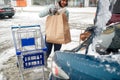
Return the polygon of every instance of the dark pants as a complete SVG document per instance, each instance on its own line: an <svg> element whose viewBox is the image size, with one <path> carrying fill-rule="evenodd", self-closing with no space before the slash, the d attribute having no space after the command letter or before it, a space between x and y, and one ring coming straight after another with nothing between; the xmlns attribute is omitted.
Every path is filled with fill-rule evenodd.
<svg viewBox="0 0 120 80"><path fill-rule="evenodd" d="M62 45L63 44L56 44L45 41L45 42L47 49L47 56L46 54L47 58L48 58L52 50L53 45L54 47L54 52L60 50ZM45 38L45 40L46 40L46 39Z"/></svg>

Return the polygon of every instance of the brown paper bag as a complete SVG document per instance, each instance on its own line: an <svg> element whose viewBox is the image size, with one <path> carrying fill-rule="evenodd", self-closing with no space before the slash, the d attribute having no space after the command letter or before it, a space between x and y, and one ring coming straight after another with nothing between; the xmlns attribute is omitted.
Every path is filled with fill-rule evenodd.
<svg viewBox="0 0 120 80"><path fill-rule="evenodd" d="M58 15L57 13L56 15L50 16L47 17L46 24L46 38L47 42L55 43L60 44L65 44L70 42L71 41L70 30L69 26L68 21L65 14L60 14Z"/></svg>
<svg viewBox="0 0 120 80"><path fill-rule="evenodd" d="M84 31L86 32L80 34L80 40L84 41L92 34L88 31Z"/></svg>

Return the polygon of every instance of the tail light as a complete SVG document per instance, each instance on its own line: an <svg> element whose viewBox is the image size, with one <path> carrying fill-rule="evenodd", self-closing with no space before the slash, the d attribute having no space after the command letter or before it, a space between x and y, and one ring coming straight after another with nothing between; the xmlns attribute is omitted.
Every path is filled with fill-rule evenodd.
<svg viewBox="0 0 120 80"><path fill-rule="evenodd" d="M52 67L52 71L53 75L61 79L69 79L69 76L56 64L53 60Z"/></svg>
<svg viewBox="0 0 120 80"><path fill-rule="evenodd" d="M4 12L4 10L0 9L0 12Z"/></svg>

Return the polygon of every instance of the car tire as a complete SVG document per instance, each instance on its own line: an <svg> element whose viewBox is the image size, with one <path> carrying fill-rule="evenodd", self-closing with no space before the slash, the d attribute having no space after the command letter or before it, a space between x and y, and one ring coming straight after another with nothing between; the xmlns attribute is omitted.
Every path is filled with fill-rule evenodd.
<svg viewBox="0 0 120 80"><path fill-rule="evenodd" d="M12 16L7 16L10 18L12 18Z"/></svg>

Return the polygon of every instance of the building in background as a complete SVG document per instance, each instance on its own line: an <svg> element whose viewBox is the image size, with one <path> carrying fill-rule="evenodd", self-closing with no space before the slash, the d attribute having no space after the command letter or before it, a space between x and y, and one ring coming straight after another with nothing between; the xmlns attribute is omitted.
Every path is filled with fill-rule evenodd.
<svg viewBox="0 0 120 80"><path fill-rule="evenodd" d="M4 1L2 0L0 0L0 5L4 4Z"/></svg>
<svg viewBox="0 0 120 80"><path fill-rule="evenodd" d="M27 5L27 1L25 0L16 0L16 5L22 7L26 7Z"/></svg>
<svg viewBox="0 0 120 80"><path fill-rule="evenodd" d="M69 1L68 6L71 7L95 7L97 3L97 0L67 0ZM34 5L41 5L42 6L50 4L55 2L57 0L31 0L33 6Z"/></svg>
<svg viewBox="0 0 120 80"><path fill-rule="evenodd" d="M88 0L89 2L89 6L92 7L96 7L97 5L97 0Z"/></svg>
<svg viewBox="0 0 120 80"><path fill-rule="evenodd" d="M41 6L48 5L52 3L55 3L56 0L2 0L4 3L5 5L6 3L6 5L11 3L12 7L13 6L23 7L36 5ZM67 0L69 1L68 4L69 7L95 7L97 4L97 0ZM1 0L0 0L0 1L1 1Z"/></svg>

